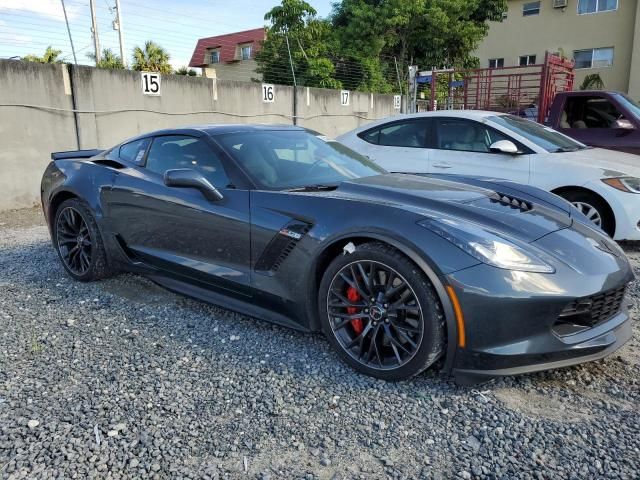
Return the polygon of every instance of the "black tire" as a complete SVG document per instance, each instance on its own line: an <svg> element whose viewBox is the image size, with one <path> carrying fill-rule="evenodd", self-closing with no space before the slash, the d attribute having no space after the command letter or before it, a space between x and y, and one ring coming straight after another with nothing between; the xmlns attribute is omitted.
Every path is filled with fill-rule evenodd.
<svg viewBox="0 0 640 480"><path fill-rule="evenodd" d="M103 241L94 217L85 203L76 198L65 200L58 208L53 221L52 230L53 244L64 267L68 274L76 280L85 282L103 279L112 275ZM82 255L76 253L70 261L70 253L74 248L82 250ZM71 240L77 225L77 243Z"/></svg>
<svg viewBox="0 0 640 480"><path fill-rule="evenodd" d="M594 209L600 221L593 221L598 226L610 236L613 237L615 233L615 219L612 211L608 204L600 197L591 193L579 190L568 190L560 193L559 195L571 203L583 213L590 217L588 208L590 207Z"/></svg>
<svg viewBox="0 0 640 480"><path fill-rule="evenodd" d="M319 308L321 327L328 340L344 361L356 370L370 376L390 381L404 380L417 375L432 365L445 350L446 340L444 318L441 305L432 283L418 267L399 251L385 244L375 242L359 245L352 254L341 255L334 259L324 273L319 289ZM345 283L349 272L362 271L363 266L364 274L354 273L351 278L359 278L360 285L358 291L373 292L365 301L346 304L344 295L334 293L346 285L347 291L354 288L351 283ZM355 340L362 337L370 343L347 348ZM399 295L403 290L391 294L402 281L406 282L404 293ZM356 316L368 312L363 319L351 320L354 309L358 310ZM403 349L398 357L397 341L401 342L409 351ZM403 305L405 296L410 305L394 311L394 306ZM376 318L381 311L383 316L374 323L374 308L385 307L375 311ZM384 352L391 352L390 358L385 357ZM384 285L389 280L392 286ZM372 282L365 279L376 278ZM394 280L394 274L400 277Z"/></svg>

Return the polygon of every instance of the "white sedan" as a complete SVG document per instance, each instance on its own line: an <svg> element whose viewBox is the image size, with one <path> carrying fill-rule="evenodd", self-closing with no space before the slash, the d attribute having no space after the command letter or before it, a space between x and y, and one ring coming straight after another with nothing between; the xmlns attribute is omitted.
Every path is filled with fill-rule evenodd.
<svg viewBox="0 0 640 480"><path fill-rule="evenodd" d="M365 125L339 137L338 141L371 159L390 172L425 174L445 174L501 178L524 184L528 184L554 193L566 199L616 240L640 240L640 156L588 147L552 129L515 116L493 112L475 111L438 111L393 117Z"/></svg>

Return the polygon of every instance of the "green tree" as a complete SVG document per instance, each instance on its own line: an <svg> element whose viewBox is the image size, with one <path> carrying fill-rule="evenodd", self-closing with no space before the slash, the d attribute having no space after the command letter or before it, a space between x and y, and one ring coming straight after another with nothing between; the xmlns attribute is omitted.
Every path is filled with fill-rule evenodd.
<svg viewBox="0 0 640 480"><path fill-rule="evenodd" d="M178 69L175 72L176 75L195 76L197 76L197 72L193 69L186 67L187 66L183 66Z"/></svg>
<svg viewBox="0 0 640 480"><path fill-rule="evenodd" d="M172 68L169 62L170 56L166 50L155 42L149 40L145 42L144 49L137 46L133 49L133 60L132 69L140 71L149 71L167 74L172 73Z"/></svg>
<svg viewBox="0 0 640 480"><path fill-rule="evenodd" d="M124 65L120 56L116 54L109 48L103 49L100 61L96 63L96 68L109 69L125 69ZM96 60L95 54L91 53L87 53L87 57L95 62Z"/></svg>
<svg viewBox="0 0 640 480"><path fill-rule="evenodd" d="M316 10L304 0L282 0L281 5L275 7L265 14L265 19L271 23L262 49L256 56L258 67L258 73L262 74L264 81L285 84L293 84L292 62L297 82L300 85L328 88L341 88L341 82L335 78L335 66L330 54L338 48L329 22L318 18ZM291 63L289 59L289 48L291 52Z"/></svg>
<svg viewBox="0 0 640 480"><path fill-rule="evenodd" d="M331 21L347 53L354 58L359 58L363 64L375 65L375 70L389 81L393 76L389 72L397 60L400 71L406 73L409 64L417 64L426 69L433 67L477 67L478 61L471 54L488 32L488 21L500 21L507 6L504 0L344 0L335 4ZM379 78L371 86L381 88ZM379 64L372 63L372 59L378 59Z"/></svg>
<svg viewBox="0 0 640 480"><path fill-rule="evenodd" d="M23 61L52 64L55 63L63 63L61 59L58 58L62 52L61 50L53 49L52 46L48 46L45 51L44 55L40 57L36 55L31 54L26 56L22 58Z"/></svg>

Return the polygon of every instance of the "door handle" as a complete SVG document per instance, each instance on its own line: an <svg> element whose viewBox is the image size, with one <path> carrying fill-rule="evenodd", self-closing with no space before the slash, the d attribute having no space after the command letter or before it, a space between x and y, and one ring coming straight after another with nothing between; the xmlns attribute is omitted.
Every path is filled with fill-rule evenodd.
<svg viewBox="0 0 640 480"><path fill-rule="evenodd" d="M432 165L434 166L432 167L445 169L452 168L452 165L447 163L437 163Z"/></svg>

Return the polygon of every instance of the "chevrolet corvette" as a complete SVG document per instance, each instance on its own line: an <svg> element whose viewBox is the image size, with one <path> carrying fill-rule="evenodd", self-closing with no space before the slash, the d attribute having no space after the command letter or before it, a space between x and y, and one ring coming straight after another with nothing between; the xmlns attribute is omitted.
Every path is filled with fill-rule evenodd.
<svg viewBox="0 0 640 480"><path fill-rule="evenodd" d="M248 315L306 331L322 331L341 358L359 372L386 380L408 379L433 366L453 375L460 384L472 384L498 376L557 368L603 358L623 345L632 334L625 289L634 274L619 246L565 200L535 187L492 179L391 174L346 147L309 130L295 126L207 125L157 131L131 139L106 150L84 150L54 153L41 182L41 199L54 247L66 272L77 281L93 281L124 271L142 274L168 289Z"/></svg>

